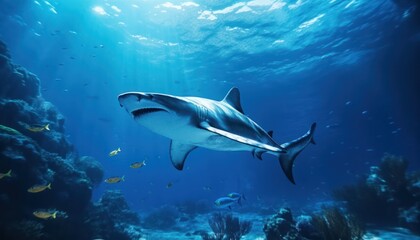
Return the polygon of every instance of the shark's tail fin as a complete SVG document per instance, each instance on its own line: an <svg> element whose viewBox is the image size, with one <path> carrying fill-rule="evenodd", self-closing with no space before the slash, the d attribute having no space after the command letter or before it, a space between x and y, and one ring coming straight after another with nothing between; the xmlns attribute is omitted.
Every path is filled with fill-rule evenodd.
<svg viewBox="0 0 420 240"><path fill-rule="evenodd" d="M316 127L316 123L312 123L310 130L305 134L299 138L294 140L293 141L282 144L281 147L285 148L287 152L285 153L280 153L279 156L279 162L285 174L291 183L295 184L295 182L292 171L295 159L304 148L310 143L316 144L313 138L313 135Z"/></svg>

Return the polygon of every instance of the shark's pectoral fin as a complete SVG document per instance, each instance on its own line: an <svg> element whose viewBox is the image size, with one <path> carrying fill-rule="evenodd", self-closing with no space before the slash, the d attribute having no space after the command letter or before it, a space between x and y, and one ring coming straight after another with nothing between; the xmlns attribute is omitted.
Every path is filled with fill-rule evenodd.
<svg viewBox="0 0 420 240"><path fill-rule="evenodd" d="M262 160L262 154L266 152L267 151L258 150L254 149L252 152L253 157L256 157L260 160Z"/></svg>
<svg viewBox="0 0 420 240"><path fill-rule="evenodd" d="M218 128L213 127L207 122L200 122L200 127L209 131L227 138L256 148L262 149L262 151L268 151L279 152L283 150L280 148L274 147L267 144L262 143L255 140L238 135ZM258 150L256 153L258 158L262 157L258 154Z"/></svg>
<svg viewBox="0 0 420 240"><path fill-rule="evenodd" d="M196 148L198 148L196 146L182 143L183 142L173 141L172 139L170 146L170 155L172 163L177 170L182 170L184 165L185 160L190 152Z"/></svg>

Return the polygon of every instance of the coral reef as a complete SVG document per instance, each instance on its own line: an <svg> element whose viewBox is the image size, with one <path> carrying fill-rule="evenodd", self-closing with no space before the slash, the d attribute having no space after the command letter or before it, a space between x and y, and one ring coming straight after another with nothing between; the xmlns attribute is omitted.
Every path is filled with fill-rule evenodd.
<svg viewBox="0 0 420 240"><path fill-rule="evenodd" d="M418 172L411 174L406 173L408 162L403 158L388 154L382 158L381 165L370 167L370 174L362 181L356 185L343 187L334 191L334 197L345 202L349 212L356 216L362 222L385 227L389 227L401 225L405 226L418 233L420 228L420 211L419 207L420 197L420 176Z"/></svg>
<svg viewBox="0 0 420 240"><path fill-rule="evenodd" d="M295 226L296 222L294 220L290 208L281 208L279 212L274 215L265 222L263 229L266 236L267 240L274 240L293 239L297 239L299 236L298 230Z"/></svg>
<svg viewBox="0 0 420 240"><path fill-rule="evenodd" d="M362 239L363 232L359 224L352 218L344 214L336 207L324 208L320 214L304 215L298 216L295 221L289 208L283 208L277 213L267 220L263 228L267 240L293 240L298 239L303 240L307 239L314 240L319 240L340 239L344 240L351 239Z"/></svg>
<svg viewBox="0 0 420 240"><path fill-rule="evenodd" d="M249 221L240 221L238 217L234 217L230 214L214 213L209 220L209 224L214 234L210 234L206 232L201 232L202 239L207 240L239 240L243 236L249 233L252 227L252 223Z"/></svg>
<svg viewBox="0 0 420 240"><path fill-rule="evenodd" d="M139 228L135 225L139 223L137 216L129 210L121 194L111 193L106 193L98 204L91 204L92 188L102 181L103 171L101 164L92 157L80 157L68 140L64 132L64 118L51 103L44 100L40 93L40 81L36 76L25 69L12 63L10 56L4 43L0 41L0 112L0 173L9 173L0 179L0 239L41 239L45 240L58 239L92 239L103 235L108 239L139 239L140 233ZM38 192L32 193L27 190L35 185L45 186ZM32 213L40 211L44 213L37 216Z"/></svg>
<svg viewBox="0 0 420 240"><path fill-rule="evenodd" d="M127 240L134 239L139 239L141 236L141 231L139 227L140 221L136 213L132 212L129 208L121 192L117 191L106 191L103 195L99 202L94 204L89 208L87 216L84 222L89 228L92 231L88 234L94 238Z"/></svg>

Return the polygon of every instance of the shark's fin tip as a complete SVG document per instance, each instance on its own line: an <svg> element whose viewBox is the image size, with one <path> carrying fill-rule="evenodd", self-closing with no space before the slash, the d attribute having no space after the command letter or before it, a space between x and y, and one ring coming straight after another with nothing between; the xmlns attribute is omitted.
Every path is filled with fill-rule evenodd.
<svg viewBox="0 0 420 240"><path fill-rule="evenodd" d="M172 140L170 146L170 155L172 163L177 170L183 170L185 160L190 152L196 148L196 146L182 143L177 141Z"/></svg>

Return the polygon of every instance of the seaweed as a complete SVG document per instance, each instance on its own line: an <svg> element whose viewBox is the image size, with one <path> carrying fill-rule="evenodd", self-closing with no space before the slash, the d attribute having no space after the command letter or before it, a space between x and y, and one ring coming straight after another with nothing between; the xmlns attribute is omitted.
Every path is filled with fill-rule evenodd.
<svg viewBox="0 0 420 240"><path fill-rule="evenodd" d="M364 231L361 226L353 217L347 216L340 211L338 207L323 208L321 215L312 215L312 222L315 227L324 240L338 240L336 239L345 240L358 240L363 238Z"/></svg>
<svg viewBox="0 0 420 240"><path fill-rule="evenodd" d="M361 221L363 222L385 227L395 226L401 224L401 220L408 225L413 226L411 222L405 221L403 216L407 216L408 213L414 213L419 210L417 204L420 200L419 188L417 187L419 180L418 173L411 174L407 174L408 161L403 158L389 154L385 154L378 166L371 166L369 175L366 178L355 185L345 186L332 192L335 199L345 201L347 209Z"/></svg>
<svg viewBox="0 0 420 240"><path fill-rule="evenodd" d="M214 213L209 220L209 225L213 231L212 235L206 232L200 232L202 239L207 240L239 240L243 236L249 233L252 227L252 222L248 221L240 221L238 217L235 217L230 214Z"/></svg>

